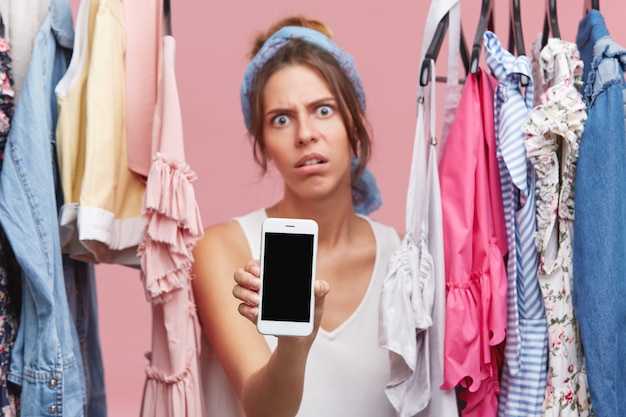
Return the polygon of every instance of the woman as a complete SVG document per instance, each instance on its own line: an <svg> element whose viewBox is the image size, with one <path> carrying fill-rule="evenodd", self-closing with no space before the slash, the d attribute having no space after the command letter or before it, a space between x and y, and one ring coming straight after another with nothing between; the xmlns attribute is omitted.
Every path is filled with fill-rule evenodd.
<svg viewBox="0 0 626 417"><path fill-rule="evenodd" d="M256 41L252 60L245 73L241 94L244 118L254 144L254 156L264 172L272 162L284 180L284 195L276 204L206 229L205 236L195 249L193 288L204 333L202 371L208 417L301 416L394 416L395 412L385 396L384 389L389 377L388 352L378 346L378 315L379 295L389 257L400 244L401 238L393 228L379 224L362 215L377 207L377 190L366 168L371 146L365 116L365 99L360 80L351 57L330 40L331 31L321 22L295 17L278 22ZM274 337L261 335L255 327L258 310L260 231L262 221L268 217L310 218L318 221L319 231L314 332L308 337Z"/></svg>

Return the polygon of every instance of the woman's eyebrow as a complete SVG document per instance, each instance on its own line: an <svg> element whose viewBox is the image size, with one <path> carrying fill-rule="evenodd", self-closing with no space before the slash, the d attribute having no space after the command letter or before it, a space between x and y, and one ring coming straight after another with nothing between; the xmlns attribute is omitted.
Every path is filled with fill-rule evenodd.
<svg viewBox="0 0 626 417"><path fill-rule="evenodd" d="M315 107L325 104L332 103L336 103L337 100L331 96L327 96L329 97L324 97L317 99L305 104L306 108ZM286 107L279 106L273 107L268 109L265 113L266 116L272 114L285 113L291 111L291 107Z"/></svg>

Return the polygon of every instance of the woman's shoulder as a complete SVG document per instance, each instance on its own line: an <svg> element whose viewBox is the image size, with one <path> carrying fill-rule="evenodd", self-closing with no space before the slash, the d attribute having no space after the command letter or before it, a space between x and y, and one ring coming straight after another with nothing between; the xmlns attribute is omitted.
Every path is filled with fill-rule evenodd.
<svg viewBox="0 0 626 417"><path fill-rule="evenodd" d="M208 226L204 229L204 240L210 240L208 241L216 240L224 242L232 241L233 240L237 240L238 235L243 235L241 228L238 222L234 219L231 219L220 223L216 223Z"/></svg>
<svg viewBox="0 0 626 417"><path fill-rule="evenodd" d="M260 230L261 224L266 215L264 209L260 209L241 216L234 217L226 221L213 224L205 228L204 232L204 237L199 244L203 246L213 254L218 253L223 255L227 255L231 254L239 257L244 256L249 259L251 255L249 242L251 230L257 228Z"/></svg>
<svg viewBox="0 0 626 417"><path fill-rule="evenodd" d="M221 223L217 223L207 226L204 230L204 236L198 243L194 251L196 254L195 258L211 254L212 258L218 257L229 258L235 257L239 259L244 258L248 255L247 253L248 245L244 234L239 224L236 220L232 219Z"/></svg>
<svg viewBox="0 0 626 417"><path fill-rule="evenodd" d="M206 227L203 238L198 242L193 250L193 260L192 270L195 278L192 282L197 297L204 299L208 291L216 291L214 285L228 285L232 287L232 277L235 270L244 265L251 258L245 236L235 220L230 220L221 223L217 223Z"/></svg>

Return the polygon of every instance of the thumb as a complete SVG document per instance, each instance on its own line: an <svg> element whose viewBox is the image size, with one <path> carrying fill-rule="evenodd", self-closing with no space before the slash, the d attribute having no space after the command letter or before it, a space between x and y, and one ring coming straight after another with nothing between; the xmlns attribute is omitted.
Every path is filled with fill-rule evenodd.
<svg viewBox="0 0 626 417"><path fill-rule="evenodd" d="M314 319L317 328L321 322L322 314L323 314L325 298L330 290L330 286L328 282L321 280L317 280L314 285L315 303L315 315Z"/></svg>
<svg viewBox="0 0 626 417"><path fill-rule="evenodd" d="M316 307L323 306L324 302L326 296L330 290L330 286L328 282L323 280L316 280L314 287L315 299L315 303Z"/></svg>

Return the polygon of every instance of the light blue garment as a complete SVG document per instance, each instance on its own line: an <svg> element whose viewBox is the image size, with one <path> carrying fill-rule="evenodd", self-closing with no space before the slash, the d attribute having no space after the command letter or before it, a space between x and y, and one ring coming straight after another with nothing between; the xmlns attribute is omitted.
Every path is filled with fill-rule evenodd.
<svg viewBox="0 0 626 417"><path fill-rule="evenodd" d="M9 380L21 386L21 415L25 417L62 415L70 417L83 416L86 399L84 375L78 340L68 306L60 244L53 160L57 112L55 86L66 71L73 42L72 8L67 0L51 0L50 10L35 38L28 70L15 112L5 150L5 157L0 179L0 220L23 272L22 305L19 330L11 359Z"/></svg>
<svg viewBox="0 0 626 417"><path fill-rule="evenodd" d="M577 45L584 63L584 98L587 105L588 117L580 145L575 184L574 263L573 295L576 312L580 325L589 386L594 411L597 417L620 417L624 415L624 399L626 395L626 175L625 112L626 86L623 77L626 66L626 50L615 43L610 36L600 12L593 10L580 22L577 37Z"/></svg>
<svg viewBox="0 0 626 417"><path fill-rule="evenodd" d="M494 113L498 158L509 251L507 267L508 286L507 301L507 337L498 416L541 416L547 375L548 346L547 325L542 296L537 276L539 261L539 254L535 244L534 234L536 226L535 183L534 169L527 158L524 140L525 135L522 128L528 118L529 111L532 107L534 94L530 60L525 56L515 57L504 48L495 34L487 30L484 36L487 63L499 83L494 96ZM520 75L526 75L530 81L524 94L520 84Z"/></svg>

